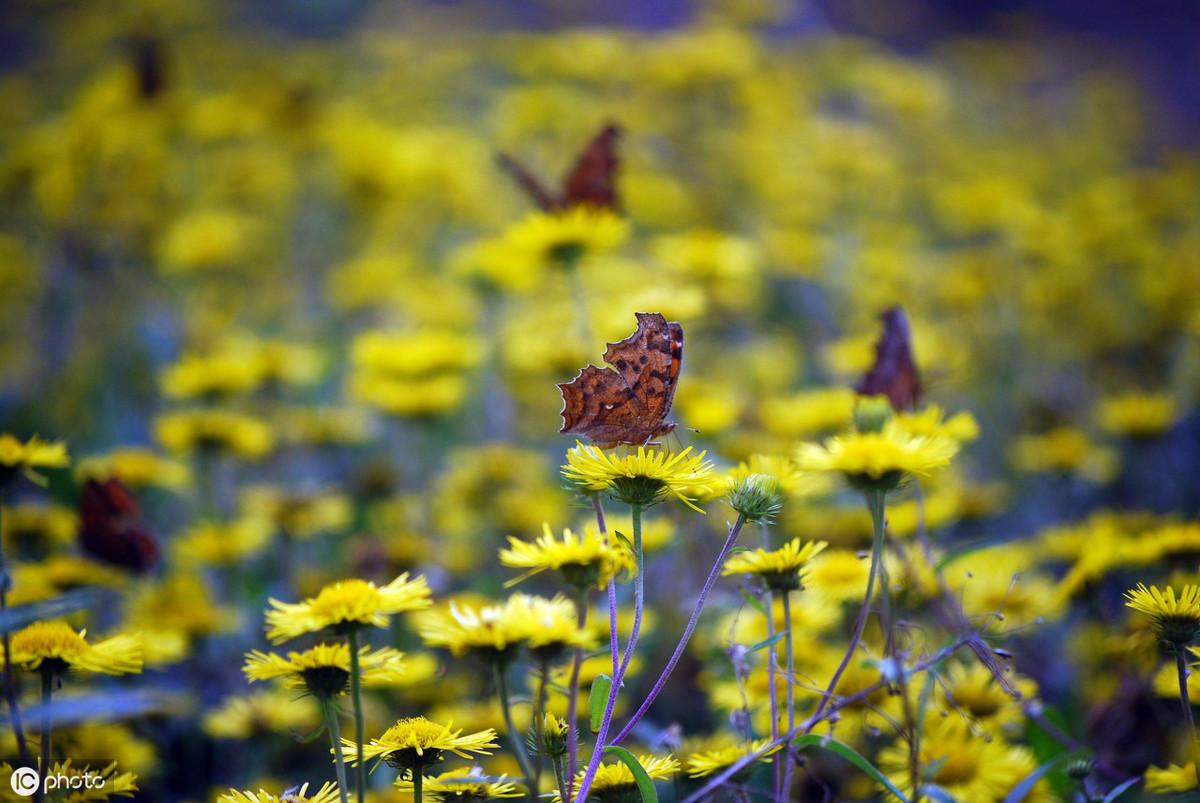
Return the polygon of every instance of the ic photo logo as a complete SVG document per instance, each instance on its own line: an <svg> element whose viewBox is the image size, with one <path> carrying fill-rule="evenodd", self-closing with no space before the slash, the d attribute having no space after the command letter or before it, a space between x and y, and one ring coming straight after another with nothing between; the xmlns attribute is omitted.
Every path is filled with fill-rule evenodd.
<svg viewBox="0 0 1200 803"><path fill-rule="evenodd" d="M39 790L41 779L37 770L27 767L20 767L13 770L10 779L11 788L18 795L24 797L32 796Z"/></svg>

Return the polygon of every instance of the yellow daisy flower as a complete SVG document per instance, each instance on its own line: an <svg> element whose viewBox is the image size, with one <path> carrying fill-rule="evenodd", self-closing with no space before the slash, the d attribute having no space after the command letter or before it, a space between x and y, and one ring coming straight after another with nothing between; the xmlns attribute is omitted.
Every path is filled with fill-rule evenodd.
<svg viewBox="0 0 1200 803"><path fill-rule="evenodd" d="M232 789L218 796L217 803L336 803L340 798L340 792L335 782L325 782L319 789L309 794L309 784L304 784L285 791L278 796L261 789L257 792Z"/></svg>
<svg viewBox="0 0 1200 803"><path fill-rule="evenodd" d="M71 669L103 674L116 675L142 672L143 649L140 635L120 635L95 643L88 643L85 630L77 631L64 621L45 621L34 623L14 633L11 640L11 656L14 665L30 670L36 670L46 667L55 672Z"/></svg>
<svg viewBox="0 0 1200 803"><path fill-rule="evenodd" d="M504 603L478 606L465 601L451 600L447 606L424 613L417 620L418 631L428 646L448 648L455 657L472 652L489 659L504 660L522 645L551 657L566 647L591 647L594 643L594 631L580 630L575 605L565 597L557 596L551 599L525 594L513 594Z"/></svg>
<svg viewBox="0 0 1200 803"><path fill-rule="evenodd" d="M637 795L636 784L631 771L625 763L620 761L613 763L602 762L597 769L589 791L588 800L596 799L600 801L619 801L629 799L630 795ZM673 755L657 756L643 754L636 757L651 781L668 780L680 771L680 764ZM586 773L581 771L577 776L575 788L579 788Z"/></svg>
<svg viewBox="0 0 1200 803"><path fill-rule="evenodd" d="M782 591L801 589L810 560L828 546L826 541L810 541L801 546L800 538L795 538L776 550L753 549L734 554L727 560L723 569L723 575L750 574L761 578L769 588Z"/></svg>
<svg viewBox="0 0 1200 803"><path fill-rule="evenodd" d="M257 417L229 410L211 409L192 409L166 413L157 417L153 423L155 439L166 449L173 452L190 452L200 448L226 449L236 455L251 460L261 459L275 448L276 437L272 427L265 421Z"/></svg>
<svg viewBox="0 0 1200 803"><path fill-rule="evenodd" d="M345 693L348 687L351 671L350 648L346 643L326 644L317 645L301 652L290 651L286 656L254 650L247 654L243 671L249 681L283 679L288 688L303 688L319 696L328 697ZM372 651L366 647L358 649L362 683L368 686L384 686L402 681L406 673L403 653L391 648L383 648Z"/></svg>
<svg viewBox="0 0 1200 803"><path fill-rule="evenodd" d="M271 610L266 611L267 638L278 644L306 633L316 633L328 628L343 631L362 626L386 627L389 615L426 608L431 604L429 588L423 575L411 580L405 572L382 588L369 581L354 579L336 582L323 588L315 597L293 604L270 599Z"/></svg>
<svg viewBox="0 0 1200 803"><path fill-rule="evenodd" d="M1197 788L1200 784L1199 776L1196 763L1190 761L1183 765L1169 764L1166 768L1152 767L1147 768L1144 775L1146 791L1156 794L1168 794L1186 792Z"/></svg>
<svg viewBox="0 0 1200 803"><path fill-rule="evenodd" d="M1173 426L1177 413L1177 405L1173 396L1167 394L1129 393L1101 400L1096 411L1096 418L1100 427L1110 434L1138 438L1148 438L1164 433Z"/></svg>
<svg viewBox="0 0 1200 803"><path fill-rule="evenodd" d="M519 267L527 270L548 267L576 265L586 259L617 248L628 238L629 223L612 212L601 208L582 205L559 212L533 212L510 226L503 234L498 248L483 253L484 260L504 258L508 261L510 270Z"/></svg>
<svg viewBox="0 0 1200 803"><path fill-rule="evenodd" d="M958 444L949 438L913 436L890 419L880 431L857 432L831 438L822 445L803 444L797 454L797 462L802 469L819 472L840 472L856 487L894 488L906 474L929 475L933 470L948 465L958 450Z"/></svg>
<svg viewBox="0 0 1200 803"><path fill-rule="evenodd" d="M1177 596L1174 588L1168 587L1164 590L1139 583L1137 587L1126 592L1126 606L1152 617L1156 630L1162 640L1176 644L1183 644L1194 640L1200 631L1200 585L1184 585Z"/></svg>
<svg viewBox="0 0 1200 803"><path fill-rule="evenodd" d="M548 524L543 524L543 533L533 544L508 536L509 548L500 550L500 561L505 566L529 569L526 573L506 585L512 585L546 570L558 571L567 583L582 590L591 587L604 588L612 578L623 572L629 577L636 573L636 563L632 554L623 545L614 542L606 543L595 530L585 530L582 535L577 535L569 529L564 530L561 539L555 537Z"/></svg>
<svg viewBox="0 0 1200 803"><path fill-rule="evenodd" d="M935 404L930 404L916 412L898 412L895 416L896 424L913 436L947 438L960 443L975 441L979 435L979 427L974 417L968 412L961 412L946 419L943 409Z"/></svg>
<svg viewBox="0 0 1200 803"><path fill-rule="evenodd" d="M400 719L379 737L362 746L362 761L377 759L405 772L417 771L441 762L447 752L467 759L473 754L489 755L492 748L498 747L495 730L490 729L466 735L448 725L441 725L419 716ZM351 739L341 739L348 762L353 765L357 763L358 744Z"/></svg>
<svg viewBox="0 0 1200 803"><path fill-rule="evenodd" d="M955 800L968 801L1000 800L1023 775L1014 775L1006 754L1013 749L1001 742L971 735L961 719L942 720L930 731L923 733L919 743L919 763L930 777L922 779L943 789ZM913 788L908 746L904 744L894 744L880 751L877 765L901 790Z"/></svg>
<svg viewBox="0 0 1200 803"><path fill-rule="evenodd" d="M751 742L737 741L730 738L723 740L726 744L715 744L706 749L691 753L686 760L685 765L687 775L692 778L701 778L720 772L749 755L761 750L770 743L771 739L762 739ZM769 761L771 755L779 750L781 746L776 746L756 760L760 761Z"/></svg>
<svg viewBox="0 0 1200 803"><path fill-rule="evenodd" d="M35 436L24 442L12 434L2 433L0 437L0 488L12 480L18 473L23 472L29 475L37 468L65 468L70 463L65 442L46 442ZM32 474L35 479L37 474Z"/></svg>
<svg viewBox="0 0 1200 803"><path fill-rule="evenodd" d="M504 775L494 778L484 775L482 769L476 766L465 772L461 770L452 770L436 776L430 776L423 779L424 800L439 803L446 801L488 800L521 797L525 795L524 787L508 782ZM400 791L413 791L413 782L411 778L398 778L394 784Z"/></svg>
<svg viewBox="0 0 1200 803"><path fill-rule="evenodd" d="M205 714L201 722L204 733L215 739L244 740L267 734L274 735L311 730L320 721L320 713L315 706L296 705L296 692L282 689L271 689L228 697Z"/></svg>
<svg viewBox="0 0 1200 803"><path fill-rule="evenodd" d="M615 497L629 504L651 505L670 494L698 512L703 512L694 503L695 499L711 494L718 489L720 482L710 461L706 460L706 451L694 455L690 446L677 453L639 446L635 454L618 455L615 451L607 451L578 442L567 453L567 463L561 467L563 476L585 492L610 491Z"/></svg>
<svg viewBox="0 0 1200 803"><path fill-rule="evenodd" d="M92 456L80 461L75 474L81 482L92 478L100 483L114 476L127 486L138 488L150 486L176 490L186 487L191 481L191 471L186 463L159 455L149 449L133 447L115 449L105 454Z"/></svg>

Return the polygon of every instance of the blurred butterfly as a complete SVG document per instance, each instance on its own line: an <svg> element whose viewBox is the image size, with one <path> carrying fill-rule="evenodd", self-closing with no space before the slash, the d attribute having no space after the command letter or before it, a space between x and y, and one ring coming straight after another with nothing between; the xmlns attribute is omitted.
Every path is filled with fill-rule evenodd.
<svg viewBox="0 0 1200 803"><path fill-rule="evenodd" d="M615 183L618 162L616 146L622 132L616 124L607 124L594 136L566 176L561 189L557 192L546 187L531 171L507 154L500 154L498 158L500 165L511 174L518 184L543 211L562 211L576 206L587 205L613 210L620 209Z"/></svg>
<svg viewBox="0 0 1200 803"><path fill-rule="evenodd" d="M103 483L89 479L83 489L79 505L80 519L79 542L84 551L103 562L141 573L147 572L157 563L159 556L158 545L145 527L141 524L139 506L122 483L117 478L111 478Z"/></svg>
<svg viewBox="0 0 1200 803"><path fill-rule="evenodd" d="M861 395L887 395L893 408L898 411L907 411L915 409L919 402L923 389L913 353L911 334L907 317L902 307L894 306L882 312L881 319L884 325L884 331L876 343L874 364L854 389Z"/></svg>

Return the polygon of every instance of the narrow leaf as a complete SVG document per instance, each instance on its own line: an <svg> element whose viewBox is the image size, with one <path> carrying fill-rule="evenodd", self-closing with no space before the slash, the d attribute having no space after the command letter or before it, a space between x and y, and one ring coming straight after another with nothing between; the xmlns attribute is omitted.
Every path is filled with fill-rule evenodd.
<svg viewBox="0 0 1200 803"><path fill-rule="evenodd" d="M626 749L618 746L609 746L604 748L604 754L617 756L630 770L641 795L642 803L659 803L654 783L636 757Z"/></svg>
<svg viewBox="0 0 1200 803"><path fill-rule="evenodd" d="M771 647L773 646L786 636L786 632L780 632L769 638L759 642L745 649L747 654Z"/></svg>
<svg viewBox="0 0 1200 803"><path fill-rule="evenodd" d="M869 761L851 747L830 737L816 734L809 734L797 738L794 743L797 749L802 750L809 747L819 747L834 753L853 764L886 789L903 803L908 803L908 799L899 788L894 785L890 780Z"/></svg>
<svg viewBox="0 0 1200 803"><path fill-rule="evenodd" d="M592 681L589 698L590 726L592 733L598 733L602 722L612 684L612 678L606 674L600 674Z"/></svg>
<svg viewBox="0 0 1200 803"><path fill-rule="evenodd" d="M765 607L761 600L743 590L742 589L741 594L746 603L754 609L765 616L767 612Z"/></svg>
<svg viewBox="0 0 1200 803"><path fill-rule="evenodd" d="M1102 803L1115 803L1119 796L1142 779L1138 777L1134 777L1122 783L1115 787L1103 798Z"/></svg>
<svg viewBox="0 0 1200 803"><path fill-rule="evenodd" d="M1004 799L1004 803L1023 803L1036 784L1051 771L1076 754L1068 752L1059 755L1043 763L1013 787Z"/></svg>

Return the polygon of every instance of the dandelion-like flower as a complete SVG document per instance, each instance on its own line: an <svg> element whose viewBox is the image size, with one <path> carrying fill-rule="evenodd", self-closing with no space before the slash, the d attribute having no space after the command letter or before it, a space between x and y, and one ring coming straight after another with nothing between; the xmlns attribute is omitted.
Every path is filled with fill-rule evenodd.
<svg viewBox="0 0 1200 803"><path fill-rule="evenodd" d="M907 474L926 476L936 469L948 465L958 450L958 443L947 438L918 436L911 435L892 419L877 431L861 431L828 439L823 445L807 444L801 446L797 454L797 461L801 468L820 472L830 471L842 473L853 486L863 489L893 490Z"/></svg>
<svg viewBox="0 0 1200 803"><path fill-rule="evenodd" d="M1126 592L1126 606L1152 617L1156 631L1162 640L1174 645L1190 644L1200 633L1200 585L1185 585L1177 595L1174 588L1168 586L1165 590L1139 583L1137 587Z"/></svg>
<svg viewBox="0 0 1200 803"><path fill-rule="evenodd" d="M283 679L289 688L302 688L317 696L327 698L345 693L349 685L351 669L350 647L344 643L317 645L301 652L289 652L286 656L254 650L247 654L243 671L249 681ZM359 651L359 664L365 686L383 686L403 682L406 673L403 653L391 648L372 650L363 646Z"/></svg>
<svg viewBox="0 0 1200 803"><path fill-rule="evenodd" d="M325 782L318 790L310 792L308 783L286 790L278 796L261 789L257 792L232 789L217 798L218 803L336 803L340 798L340 793L336 784L332 782Z"/></svg>
<svg viewBox="0 0 1200 803"><path fill-rule="evenodd" d="M463 601L452 601L444 608L426 612L419 617L417 624L420 635L427 645L447 648L456 656L472 653L486 660L504 662L511 658L516 649L524 645L547 659L555 657L567 648L590 648L594 643L594 631L579 629L575 605L565 597L557 596L551 599L525 594L513 594L502 604L476 605Z"/></svg>
<svg viewBox="0 0 1200 803"><path fill-rule="evenodd" d="M557 266L572 266L587 258L617 248L628 237L629 223L611 211L591 206L581 205L561 212L533 212L511 226L503 235L503 252L507 252L510 262L524 264L526 269Z"/></svg>
<svg viewBox="0 0 1200 803"><path fill-rule="evenodd" d="M141 637L137 635L118 635L102 641L89 643L84 630L76 631L65 621L36 622L14 633L11 640L11 660L14 665L30 670L60 672L70 669L110 675L141 673L143 662L143 649Z"/></svg>
<svg viewBox="0 0 1200 803"><path fill-rule="evenodd" d="M526 790L521 786L507 781L506 776L488 777L479 766L472 766L469 771L453 770L423 779L423 792L426 800L435 801L487 801L497 799L523 797ZM411 778L398 778L395 785L400 791L413 791L413 782Z"/></svg>
<svg viewBox="0 0 1200 803"><path fill-rule="evenodd" d="M1153 766L1146 769L1144 777L1146 791L1158 795L1187 792L1197 788L1200 784L1200 775L1195 762L1190 761L1182 765L1170 764L1164 768Z"/></svg>
<svg viewBox="0 0 1200 803"><path fill-rule="evenodd" d="M639 446L634 454L621 454L578 442L567 453L567 463L561 467L563 476L585 492L607 492L625 504L647 506L657 503L667 496L672 496L701 513L694 501L712 493L720 485L712 464L706 457L706 451L695 454L690 446L676 453Z"/></svg>
<svg viewBox="0 0 1200 803"><path fill-rule="evenodd" d="M706 777L721 771L752 754L764 749L770 743L771 739L762 739L751 742L739 742L728 738L724 744L716 744L707 749L691 753L686 760L685 767L688 776L692 778ZM756 761L766 761L782 747L778 745L761 755ZM745 770L748 774L749 767Z"/></svg>
<svg viewBox="0 0 1200 803"><path fill-rule="evenodd" d="M621 803L629 799L639 800L636 783L631 770L624 762L600 763L589 790L588 801L596 800L602 803ZM681 770L678 760L672 755L661 756L639 755L638 760L651 781L668 780ZM586 772L579 772L574 787L578 789Z"/></svg>
<svg viewBox="0 0 1200 803"><path fill-rule="evenodd" d="M585 530L580 536L566 528L561 538L555 537L548 524L543 524L543 534L531 543L508 536L509 547L500 551L500 562L506 566L530 570L509 584L512 585L546 570L557 571L567 583L582 591L592 587L603 588L614 577L623 572L630 576L636 572L636 563L633 556L623 545L605 542L595 530Z"/></svg>
<svg viewBox="0 0 1200 803"><path fill-rule="evenodd" d="M405 572L386 585L380 587L369 581L354 579L336 582L323 588L316 596L294 604L284 603L275 599L269 600L272 608L266 612L267 636L273 643L280 643L306 633L315 633L329 628L339 632L363 626L386 627L389 615L426 608L431 604L429 588L423 575L411 580Z"/></svg>
<svg viewBox="0 0 1200 803"><path fill-rule="evenodd" d="M70 461L65 443L44 441L35 436L24 442L12 434L2 433L0 437L0 488L21 472L30 473L37 468L60 468L69 465Z"/></svg>
<svg viewBox="0 0 1200 803"><path fill-rule="evenodd" d="M473 754L489 755L492 749L497 747L496 733L492 728L464 736L461 730L454 730L451 725L442 725L420 716L400 719L379 737L362 746L362 761L385 761L411 780L411 772L418 772L443 761L447 752L467 759ZM358 745L353 740L342 739L350 764L356 764Z"/></svg>
<svg viewBox="0 0 1200 803"><path fill-rule="evenodd" d="M810 541L801 545L800 538L795 538L776 550L753 549L735 554L727 560L723 569L723 575L749 574L760 578L769 589L780 591L800 590L811 559L827 547L827 541Z"/></svg>

